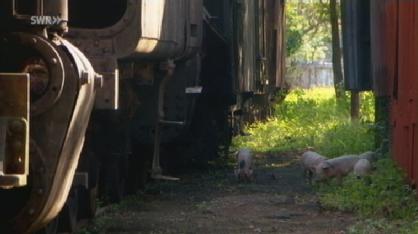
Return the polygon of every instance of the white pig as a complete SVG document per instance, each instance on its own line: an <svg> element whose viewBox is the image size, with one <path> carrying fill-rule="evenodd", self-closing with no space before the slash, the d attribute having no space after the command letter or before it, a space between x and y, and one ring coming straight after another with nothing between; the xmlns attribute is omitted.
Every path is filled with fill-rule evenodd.
<svg viewBox="0 0 418 234"><path fill-rule="evenodd" d="M244 148L239 150L236 154L237 163L237 167L235 170L235 174L240 181L250 181L254 180L253 169L253 155L251 151L251 150Z"/></svg>
<svg viewBox="0 0 418 234"><path fill-rule="evenodd" d="M316 171L315 176L315 181L321 181L328 180L328 179L336 177L340 183L343 177L347 175L351 172L353 171L354 166L359 160L360 159L358 155L345 155L343 156L327 160L318 164L315 171Z"/></svg>
<svg viewBox="0 0 418 234"><path fill-rule="evenodd" d="M355 165L354 166L353 172L354 174L357 178L361 178L366 176L371 172L372 168L372 166L369 160L365 159L359 159Z"/></svg>
<svg viewBox="0 0 418 234"><path fill-rule="evenodd" d="M315 170L316 166L323 162L327 160L327 158L315 152L311 151L307 151L302 154L301 163L304 172L304 176L308 178L309 183L311 183L313 174L315 173Z"/></svg>

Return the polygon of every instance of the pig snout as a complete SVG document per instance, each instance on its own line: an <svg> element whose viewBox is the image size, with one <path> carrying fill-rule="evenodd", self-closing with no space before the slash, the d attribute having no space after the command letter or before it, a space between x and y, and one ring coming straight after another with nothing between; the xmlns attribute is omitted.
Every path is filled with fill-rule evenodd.
<svg viewBox="0 0 418 234"><path fill-rule="evenodd" d="M335 170L333 167L333 165L326 161L324 161L320 163L315 167L315 171L313 179L316 182L321 182L330 178L334 176L335 172Z"/></svg>
<svg viewBox="0 0 418 234"><path fill-rule="evenodd" d="M302 154L301 163L303 169L304 175L304 176L308 178L309 183L311 183L312 179L316 172L316 168L320 163L324 162L327 158L315 152L311 151L308 151Z"/></svg>
<svg viewBox="0 0 418 234"><path fill-rule="evenodd" d="M236 155L237 159L237 169L235 170L235 174L240 181L244 180L247 181L253 180L252 157L252 153L250 150L246 149L240 149L242 150L238 151Z"/></svg>

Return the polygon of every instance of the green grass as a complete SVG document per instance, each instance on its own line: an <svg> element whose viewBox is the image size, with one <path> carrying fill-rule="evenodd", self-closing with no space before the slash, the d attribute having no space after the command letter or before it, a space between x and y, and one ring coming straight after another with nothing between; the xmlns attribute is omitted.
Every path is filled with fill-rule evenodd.
<svg viewBox="0 0 418 234"><path fill-rule="evenodd" d="M349 107L349 103L347 99L337 104L335 97L333 88L318 88L309 90L294 90L287 96L284 102L276 106L275 115L266 122L261 122L248 126L246 130L250 135L235 138L233 142L236 147L248 147L258 152L283 152L302 149L308 147L313 147L319 152L330 157L336 156L346 153L356 153L366 151L372 149L373 145L374 99L371 93L362 94L362 103L361 110L362 116L360 120L356 122L350 121Z"/></svg>
<svg viewBox="0 0 418 234"><path fill-rule="evenodd" d="M347 177L341 186L332 185L328 186L324 185L318 189L321 202L324 207L346 211L354 212L358 214L363 218L374 217L387 218L393 220L400 219L411 220L417 217L418 205L415 195L415 192L411 190L409 186L406 186L403 174L394 164L392 160L388 159L382 159L376 163L377 169L374 174L364 180L360 180L351 176Z"/></svg>
<svg viewBox="0 0 418 234"><path fill-rule="evenodd" d="M350 121L349 104L348 98L337 104L334 94L334 90L330 88L318 88L310 90L294 90L288 95L283 103L277 105L275 114L271 119L248 126L246 130L250 135L235 138L233 142L236 147L247 147L259 152L283 152L303 149L307 147L312 147L320 153L329 157L333 157L349 153L358 153L373 150L375 125L374 120L374 99L373 94L369 93L362 94L361 107L361 117L359 121ZM388 159L382 159L375 164L377 168L372 175L364 180L359 180L351 176L347 177L340 186L334 182L316 186L321 204L327 209L351 212L358 215L360 221L350 228L348 233L357 234L365 233L369 234L378 233L418 233L418 203L416 199L416 193L406 185L405 176L392 160Z"/></svg>

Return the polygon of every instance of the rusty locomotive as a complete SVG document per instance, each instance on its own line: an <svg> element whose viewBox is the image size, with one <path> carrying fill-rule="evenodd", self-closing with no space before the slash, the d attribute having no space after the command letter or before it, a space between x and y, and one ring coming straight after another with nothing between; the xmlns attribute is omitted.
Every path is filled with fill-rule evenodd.
<svg viewBox="0 0 418 234"><path fill-rule="evenodd" d="M96 209L96 198L100 195L112 202L117 201L127 192L135 192L151 169L150 176L159 179L176 179L163 175L160 164L165 168L174 167L177 155L159 150L168 147L184 148L183 160L201 162L213 159L218 154L219 146L228 144L232 134L239 132L242 121L268 116L270 102L279 88L283 87L284 47L283 40L284 0L90 0L1 0L0 6L0 233L51 233L73 231L79 219L93 217Z"/></svg>

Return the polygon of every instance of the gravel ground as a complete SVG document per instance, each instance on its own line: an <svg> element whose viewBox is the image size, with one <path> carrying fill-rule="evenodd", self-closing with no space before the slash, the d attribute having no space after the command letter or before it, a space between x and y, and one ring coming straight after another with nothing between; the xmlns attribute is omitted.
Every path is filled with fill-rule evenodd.
<svg viewBox="0 0 418 234"><path fill-rule="evenodd" d="M182 179L178 182L155 182L149 185L144 192L136 196L128 198L120 204L113 206L100 214L89 227L81 231L80 234L101 233L123 234L156 233L212 233L216 234L227 233L252 233L333 234L346 233L346 229L355 222L355 217L349 214L327 211L323 211L313 190L304 182L296 153L288 153L286 154L272 154L256 155L256 169L257 177L255 183L238 183L233 175L232 170L221 169L211 170L200 174L192 173L178 176Z"/></svg>

